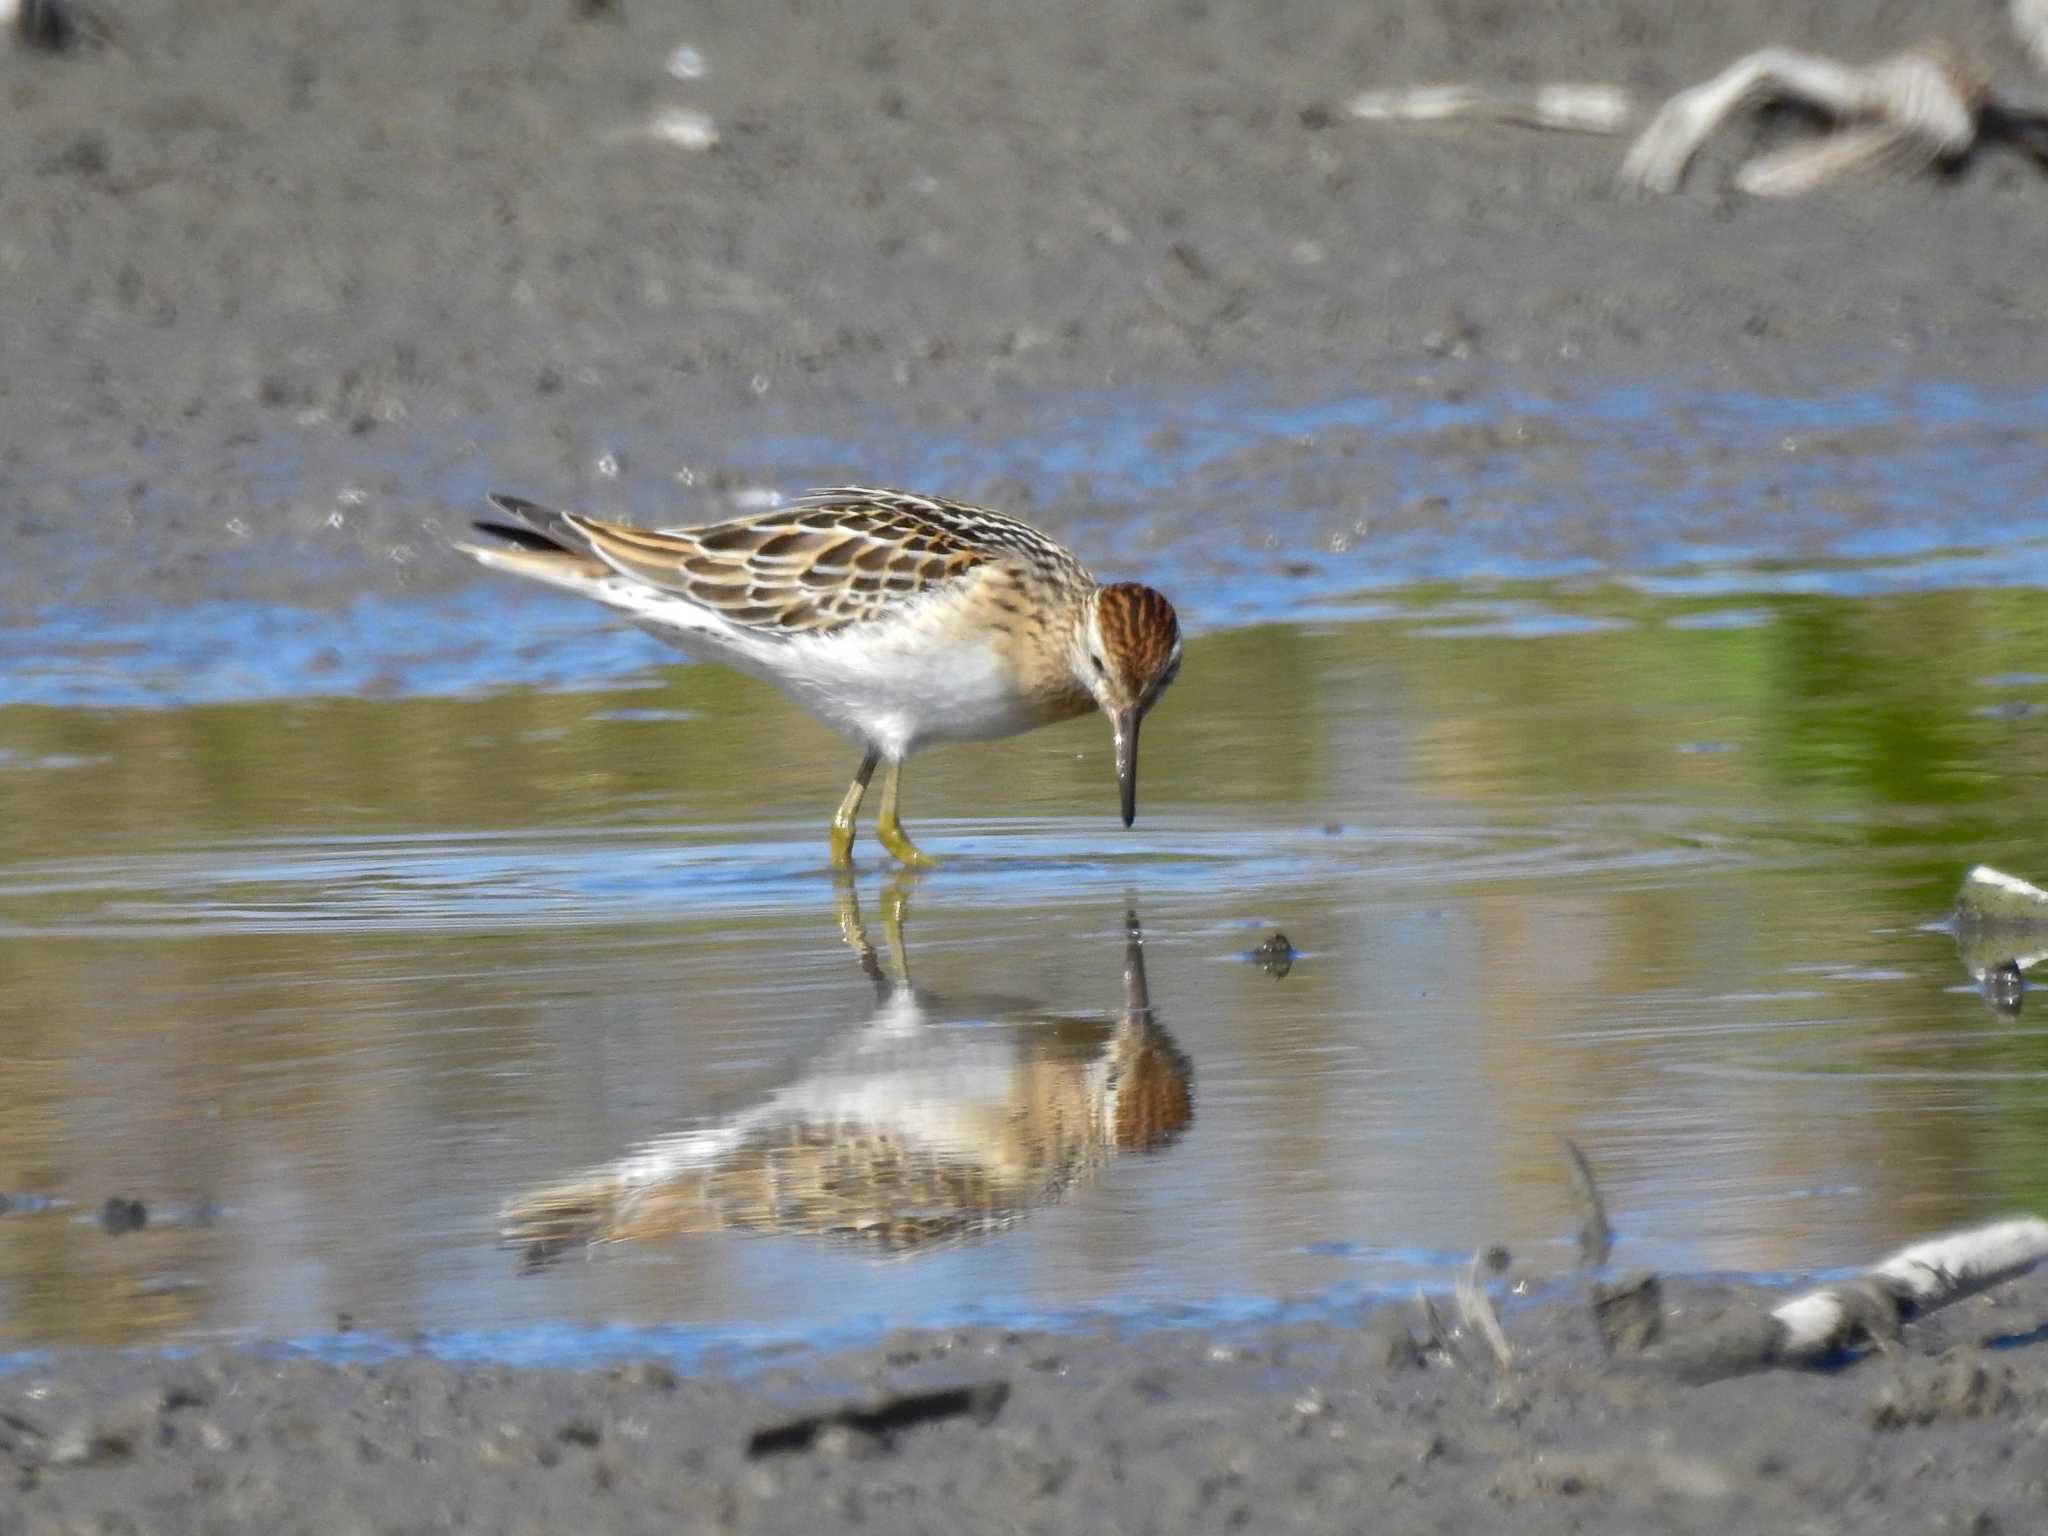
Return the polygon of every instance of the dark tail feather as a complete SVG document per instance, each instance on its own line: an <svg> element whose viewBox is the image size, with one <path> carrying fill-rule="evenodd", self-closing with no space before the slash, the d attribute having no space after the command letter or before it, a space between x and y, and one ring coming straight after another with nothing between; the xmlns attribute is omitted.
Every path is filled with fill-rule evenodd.
<svg viewBox="0 0 2048 1536"><path fill-rule="evenodd" d="M477 519L470 524L472 528L518 548L541 554L562 554L571 553L563 545L529 529Z"/></svg>
<svg viewBox="0 0 2048 1536"><path fill-rule="evenodd" d="M589 553L588 542L572 524L565 513L511 495L492 493L487 498L494 508L513 521L509 524L495 521L477 520L471 526L517 547L537 553L564 553L582 556Z"/></svg>

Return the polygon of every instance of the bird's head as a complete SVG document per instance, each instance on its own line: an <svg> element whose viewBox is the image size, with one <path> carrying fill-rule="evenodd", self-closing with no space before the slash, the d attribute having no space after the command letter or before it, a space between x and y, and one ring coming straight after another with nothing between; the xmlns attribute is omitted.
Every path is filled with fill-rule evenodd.
<svg viewBox="0 0 2048 1536"><path fill-rule="evenodd" d="M1112 724L1123 824L1129 826L1135 818L1137 745L1140 722L1177 675L1183 647L1177 617L1171 603L1155 589L1136 583L1119 583L1096 589L1088 605L1086 621L1077 634L1073 669Z"/></svg>

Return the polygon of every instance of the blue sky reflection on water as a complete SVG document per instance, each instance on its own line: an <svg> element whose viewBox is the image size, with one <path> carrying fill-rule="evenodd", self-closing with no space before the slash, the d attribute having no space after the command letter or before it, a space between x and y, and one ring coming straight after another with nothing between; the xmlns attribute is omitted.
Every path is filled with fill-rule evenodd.
<svg viewBox="0 0 2048 1536"><path fill-rule="evenodd" d="M834 438L769 436L734 450L766 486L788 491L850 475L969 493L993 483L1025 487L1104 574L1139 572L1172 592L1197 629L1357 614L1361 600L1429 588L1626 580L1660 591L1855 594L1963 585L2048 586L2048 394L1924 382L1806 399L1640 386L1596 388L1562 399L1474 391L1450 397L1357 395L1281 405L1248 388L1159 400L1110 395L1027 404L988 430L910 433L878 423ZM368 595L330 610L230 601L128 612L52 608L0 628L0 701L120 707L316 694L445 693L519 685L569 688L666 663L665 649L570 598L484 579L447 593ZM651 471L619 489L630 512L652 523L716 515L718 500L680 490L655 444L634 453ZM399 476L447 512L452 537L491 479L481 463L435 453Z"/></svg>

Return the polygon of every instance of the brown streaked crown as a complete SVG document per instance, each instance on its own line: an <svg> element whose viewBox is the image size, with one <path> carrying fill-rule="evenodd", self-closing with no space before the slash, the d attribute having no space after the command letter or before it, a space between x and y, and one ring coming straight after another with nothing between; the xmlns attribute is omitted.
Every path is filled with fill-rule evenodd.
<svg viewBox="0 0 2048 1536"><path fill-rule="evenodd" d="M1172 1143L1191 1124L1194 1112L1191 1062L1164 1030L1148 1023L1119 1053L1113 1136L1119 1151L1159 1151Z"/></svg>
<svg viewBox="0 0 2048 1536"><path fill-rule="evenodd" d="M1126 678L1148 686L1162 676L1170 664L1180 637L1177 615L1171 603L1160 592L1139 583L1118 583L1101 588L1097 601L1097 618L1105 646Z"/></svg>

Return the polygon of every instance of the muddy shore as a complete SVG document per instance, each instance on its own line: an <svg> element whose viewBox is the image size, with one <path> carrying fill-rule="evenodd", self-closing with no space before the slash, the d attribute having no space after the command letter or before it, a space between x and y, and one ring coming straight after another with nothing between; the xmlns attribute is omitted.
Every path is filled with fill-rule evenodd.
<svg viewBox="0 0 2048 1536"><path fill-rule="evenodd" d="M2038 1278L1952 1308L1909 1330L1904 1348L1829 1372L1783 1372L1689 1385L1628 1358L1608 1360L1573 1283L1506 1320L1517 1359L1504 1374L1468 1339L1457 1358L1415 1351L1413 1305L1322 1323L1219 1333L1190 1330L1073 1336L971 1330L893 1335L854 1353L793 1357L746 1373L683 1376L655 1360L584 1373L449 1367L422 1357L356 1366L210 1350L177 1360L77 1356L0 1378L0 1502L10 1531L319 1532L447 1528L509 1532L707 1530L1479 1530L1557 1531L1900 1530L1986 1533L2036 1528L2048 1490L2038 1453L2048 1389L2029 1344L2048 1324L2048 1282ZM1709 1284L1667 1287L1664 1312L1674 1333L1706 1327L1759 1299Z"/></svg>
<svg viewBox="0 0 2048 1536"><path fill-rule="evenodd" d="M117 46L62 58L0 49L1 470L9 500L0 607L246 596L315 602L475 579L437 546L451 507L496 483L678 522L728 507L734 444L884 421L900 432L1000 421L1023 400L1103 387L1149 394L1244 379L1283 394L1580 388L1588 379L1689 377L1774 393L1929 377L1998 386L2040 380L2048 272L2037 258L2042 174L2015 150L1988 149L1951 175L1866 183L1787 205L1737 198L1728 175L1760 135L1744 126L1714 142L1679 196L1644 200L1617 191L1618 140L1493 127L1395 131L1354 122L1343 108L1359 88L1441 80L1613 79L1654 98L1770 41L1868 57L1944 28L1977 49L2006 87L2035 86L1997 7L1890 3L1495 5L1249 7L1174 0L1014 9L966 2L870 7L526 3L473 11L296 0L255 23L221 0L121 8ZM1023 506L1058 531L1088 505L1086 484L1025 484L995 471L943 489ZM679 111L716 130L706 150L650 137L649 124ZM1205 519L1243 517L1226 488L1195 488ZM874 473L826 458L783 474Z"/></svg>
<svg viewBox="0 0 2048 1536"><path fill-rule="evenodd" d="M1375 131L1343 115L1357 89L1445 79L1611 78L1656 94L1772 40L1865 57L1947 28L1979 48L2003 83L2030 82L1997 8L1879 3L1285 5L1181 3L820 7L799 3L411 6L293 0L256 20L229 0L123 6L116 46L60 58L0 49L0 529L0 621L54 604L174 604L232 593L314 604L475 579L435 547L451 483L696 514L742 479L728 445L773 435L998 421L1021 398L1250 379L1276 392L1562 389L1586 378L1696 377L1772 393L1938 377L1994 389L2048 378L2048 273L2039 238L2048 180L2012 152L1988 151L1954 172L1774 205L1736 198L1727 176L1753 131L1714 145L1680 196L1644 202L1614 189L1617 141L1499 129ZM2048 1322L2048 1280L2037 1279L1914 1328L1897 1358L1699 1386L1609 1365L1571 1295L1511 1316L1517 1368L1416 1363L1368 1318L1242 1333L920 1334L733 1377L646 1365L578 1374L407 1361L351 1367L212 1348L180 1359L69 1355L0 1378L0 1526L10 1531L617 1530L1373 1528L1465 1530L2034 1529L2048 1494L2038 1455L2048 1389L2032 1339ZM806 1448L749 1457L748 1435L844 1399L999 1383L1007 1395L889 1432L828 1426ZM1024 505L1056 531L1085 508L1088 488L990 480L942 489ZM652 141L642 130L661 111L701 112L717 131L708 150ZM1702 1285L1673 1296L1694 1320L1728 1303ZM1187 515L1234 515L1225 486Z"/></svg>

